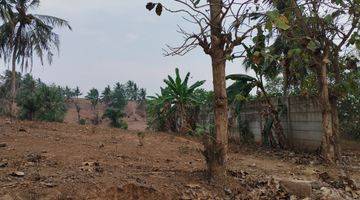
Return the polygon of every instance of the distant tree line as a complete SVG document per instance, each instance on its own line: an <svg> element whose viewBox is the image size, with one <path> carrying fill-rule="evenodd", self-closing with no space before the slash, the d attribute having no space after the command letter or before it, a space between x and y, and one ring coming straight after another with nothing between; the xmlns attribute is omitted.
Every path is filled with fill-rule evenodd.
<svg viewBox="0 0 360 200"><path fill-rule="evenodd" d="M19 119L28 120L36 120L54 122L62 122L65 116L67 110L66 101L65 91L62 87L52 84L53 85L48 85L43 82L39 79L35 80L32 75L28 74L22 75L19 73L17 73L17 87L19 88L17 91L15 101L18 109L17 115L16 115ZM11 71L6 71L4 75L0 79L0 101L5 103L1 103L0 108L1 114L6 115L11 115L11 108L9 108L7 102L11 101L11 75L12 77Z"/></svg>
<svg viewBox="0 0 360 200"><path fill-rule="evenodd" d="M126 116L124 110L125 107L129 101L133 101L137 102L139 106L144 106L146 99L146 90L143 88L139 88L137 84L132 81L128 81L126 84L116 83L112 89L109 85L100 93L96 88L91 89L87 94L86 97L92 104L93 116L92 123L96 125L101 123L101 119L108 118L111 122L111 126L118 128L127 129L127 124L121 119ZM102 117L101 117L97 108L100 102L105 106L105 111Z"/></svg>
<svg viewBox="0 0 360 200"><path fill-rule="evenodd" d="M74 88L64 87L58 86L54 84L48 85L43 82L39 79L35 79L31 74L25 74L17 73L16 84L17 89L15 101L17 107L16 118L23 120L36 120L54 122L62 122L68 109L69 105L73 104L77 113L77 122L80 124L86 124L86 119L81 117L81 108L80 100L83 94L78 87ZM93 88L86 94L85 98L90 101L94 116L91 120L92 124L97 125L101 123L102 119L108 118L112 127L127 129L127 125L122 119L125 115L124 109L129 101L136 101L139 106L145 106L146 96L146 90L138 86L134 81L129 81L125 84L116 83L114 87L108 86L100 93L97 89ZM0 115L10 116L14 116L11 107L12 95L11 91L12 83L12 72L8 70L2 75L0 75ZM105 106L105 112L101 117L98 108L100 103Z"/></svg>

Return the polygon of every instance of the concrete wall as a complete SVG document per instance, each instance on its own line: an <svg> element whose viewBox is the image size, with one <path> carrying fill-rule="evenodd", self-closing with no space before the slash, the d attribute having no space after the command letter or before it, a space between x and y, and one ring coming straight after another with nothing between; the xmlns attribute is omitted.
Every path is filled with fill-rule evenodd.
<svg viewBox="0 0 360 200"><path fill-rule="evenodd" d="M292 146L297 149L309 151L313 151L319 148L321 144L322 134L322 118L319 104L315 98L297 97L289 97L291 98L272 99L273 104L276 106L281 104L286 106L286 111L281 118L281 122L284 128L284 131ZM261 143L261 134L263 130L265 122L264 115L264 110L266 106L265 101L253 101L245 104L240 115L242 121L246 122L251 133L255 136L255 140L257 143ZM239 140L240 136L237 120L230 117L230 137L235 140Z"/></svg>

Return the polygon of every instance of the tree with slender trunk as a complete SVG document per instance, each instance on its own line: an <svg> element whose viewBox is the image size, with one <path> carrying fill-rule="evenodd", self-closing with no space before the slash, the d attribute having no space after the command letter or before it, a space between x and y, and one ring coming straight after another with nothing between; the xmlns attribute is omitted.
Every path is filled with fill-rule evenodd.
<svg viewBox="0 0 360 200"><path fill-rule="evenodd" d="M12 117L15 117L16 79L16 68L18 64L21 68L21 70L27 69L33 66L33 61L34 57L39 58L42 65L45 56L51 65L54 49L58 51L60 42L58 34L54 32L54 28L61 27L66 27L71 30L69 23L65 20L55 17L46 15L34 14L29 13L30 10L39 8L40 4L40 0L3 0L0 4L1 16L3 23L0 27L0 41L1 53L6 62L11 62L12 75L11 104L10 108Z"/></svg>
<svg viewBox="0 0 360 200"><path fill-rule="evenodd" d="M174 10L166 7L159 3L154 3L150 2L145 7L152 11L155 7L155 11L159 17L164 9L169 12L183 14L187 22L198 27L198 32L192 30L188 32L183 28L180 27L179 33L184 36L184 41L180 46L174 47L168 46L165 56L183 55L200 46L206 54L210 56L212 67L214 94L215 132L212 143L213 150L207 152L205 156L207 160L208 170L211 179L223 186L226 181L226 170L228 142L228 111L225 72L227 59L229 60L243 56L241 52L237 51L237 47L240 47L263 19L264 14L258 1L243 1L241 2L233 0L195 0L191 1L183 0L173 0L180 7ZM251 13L256 11L259 14L255 17Z"/></svg>
<svg viewBox="0 0 360 200"><path fill-rule="evenodd" d="M339 124L337 107L339 95L341 88L341 77L338 58L346 49L352 45L359 49L360 47L359 24L360 12L360 5L358 0L341 0L337 1L317 0L304 1L296 0L288 1L271 1L275 8L273 14L280 15L283 22L287 22L289 29L280 31L283 39L292 43L293 47L292 52L297 52L296 55L302 58L301 62L297 62L293 67L300 65L307 66L316 75L317 87L317 93L322 112L322 125L323 129L322 152L322 156L327 162L332 163L339 161L341 157L339 139ZM331 73L335 74L335 81L332 77Z"/></svg>
<svg viewBox="0 0 360 200"><path fill-rule="evenodd" d="M91 109L93 110L94 116L94 120L93 118L92 122L94 125L98 125L100 122L99 116L99 112L97 108L98 105L100 101L99 91L95 88L92 88L87 94L85 98L90 101L91 105Z"/></svg>
<svg viewBox="0 0 360 200"><path fill-rule="evenodd" d="M81 123L81 117L80 113L81 109L79 99L82 94L78 86L74 89L73 93L75 98L74 100L74 104L77 112L78 123Z"/></svg>

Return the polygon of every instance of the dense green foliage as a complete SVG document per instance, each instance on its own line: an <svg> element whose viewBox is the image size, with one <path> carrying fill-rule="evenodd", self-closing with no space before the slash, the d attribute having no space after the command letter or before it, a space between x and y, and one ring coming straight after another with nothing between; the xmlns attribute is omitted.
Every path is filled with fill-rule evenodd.
<svg viewBox="0 0 360 200"><path fill-rule="evenodd" d="M9 103L11 98L11 92L10 94L11 88L11 75L12 77L11 71L7 70L8 71L5 71L4 75L0 75L0 114L3 115L10 115ZM16 87L19 88L20 86L21 79L21 75L20 73L16 73Z"/></svg>
<svg viewBox="0 0 360 200"><path fill-rule="evenodd" d="M138 102L140 107L145 102L146 96L146 90L138 87L136 83L132 81L128 81L125 85L117 82L112 90L110 86L108 86L104 89L101 95L101 102L105 104L106 108L102 118L108 118L111 122L111 126L118 128L127 129L127 124L121 119L126 116L124 112L124 109L128 102L129 101L134 101Z"/></svg>
<svg viewBox="0 0 360 200"><path fill-rule="evenodd" d="M59 35L55 32L55 28L66 27L71 30L69 23L65 20L53 16L29 13L40 7L40 0L2 0L0 3L0 18L2 22L0 29L0 54L6 63L11 63L12 74L11 95L11 99L9 102L9 112L14 118L16 91L18 88L16 84L16 70L18 64L20 66L22 71L32 66L33 68L34 58L38 58L42 66L46 58L51 65L54 54L54 51L59 51L60 42Z"/></svg>
<svg viewBox="0 0 360 200"><path fill-rule="evenodd" d="M168 130L170 131L186 133L192 132L196 127L196 123L200 104L206 99L200 99L207 95L205 91L197 89L203 85L205 81L197 81L193 84L189 86L190 73L187 73L184 79L181 78L178 67L175 72L175 77L168 76L168 78L164 80L166 87L161 89L161 93L151 97L148 101L148 123L150 127L155 130L164 131Z"/></svg>
<svg viewBox="0 0 360 200"><path fill-rule="evenodd" d="M18 88L16 102L19 110L18 115L19 119L36 120L54 122L62 122L66 113L66 97L65 93L66 89L62 89L61 87L54 85L47 85L40 80L35 80L32 75L28 74L21 76L21 74L18 74ZM8 102L10 98L9 91L10 91L11 73L10 71L6 71L0 82L0 89L1 93L0 100L3 102ZM5 103L3 109L7 110Z"/></svg>

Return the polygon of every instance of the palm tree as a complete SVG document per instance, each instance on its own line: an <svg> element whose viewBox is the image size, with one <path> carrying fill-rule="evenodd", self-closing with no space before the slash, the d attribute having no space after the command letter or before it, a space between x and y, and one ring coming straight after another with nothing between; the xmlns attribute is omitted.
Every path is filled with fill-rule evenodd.
<svg viewBox="0 0 360 200"><path fill-rule="evenodd" d="M81 117L80 113L81 109L80 105L79 98L82 94L78 86L73 90L73 94L75 98L74 103L77 113L78 119L78 123L81 123Z"/></svg>
<svg viewBox="0 0 360 200"><path fill-rule="evenodd" d="M194 92L198 88L203 85L206 81L198 81L193 84L189 86L188 83L190 77L190 73L187 73L184 80L181 79L178 68L176 68L175 73L175 79L173 78L169 75L168 77L169 78L164 80L168 88L167 93L170 104L175 106L180 122L180 127L179 125L180 132L182 132L186 131L187 122L186 117L186 111L188 107L197 103L199 103Z"/></svg>
<svg viewBox="0 0 360 200"><path fill-rule="evenodd" d="M112 92L110 86L108 85L104 90L101 95L101 102L105 103L107 106L110 104L111 100L111 96Z"/></svg>
<svg viewBox="0 0 360 200"><path fill-rule="evenodd" d="M59 27L68 27L71 31L71 27L67 21L56 17L37 14L30 14L29 10L38 8L40 4L40 0L0 0L0 16L3 22L3 23L0 27L0 40L1 54L6 62L11 62L12 68L11 113L14 117L14 112L16 92L16 65L19 64L22 70L32 67L34 57L38 57L43 65L44 61L44 56L48 61L51 64L54 53L53 50L59 51L59 46L60 42L58 34L54 32L54 28Z"/></svg>
<svg viewBox="0 0 360 200"><path fill-rule="evenodd" d="M94 118L92 122L94 125L98 125L100 121L99 118L99 113L97 107L97 106L100 101L99 91L96 89L94 88L90 90L85 98L90 101L92 110L93 110L94 116Z"/></svg>

